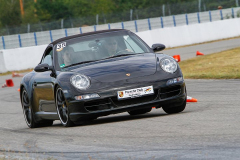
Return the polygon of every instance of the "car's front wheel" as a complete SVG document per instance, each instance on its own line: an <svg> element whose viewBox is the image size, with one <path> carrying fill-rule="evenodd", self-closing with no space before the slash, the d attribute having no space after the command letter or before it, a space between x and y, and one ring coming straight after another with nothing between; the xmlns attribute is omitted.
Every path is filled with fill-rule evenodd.
<svg viewBox="0 0 240 160"><path fill-rule="evenodd" d="M165 105L167 106L162 106L162 108L166 113L171 114L182 112L185 108L186 106L186 100L184 100L182 104L172 107L170 106Z"/></svg>
<svg viewBox="0 0 240 160"><path fill-rule="evenodd" d="M74 123L70 120L69 115L69 110L67 105L66 102L62 89L59 86L56 91L56 95L55 93L56 99L55 97L57 111L59 118L63 126L68 127L73 126Z"/></svg>

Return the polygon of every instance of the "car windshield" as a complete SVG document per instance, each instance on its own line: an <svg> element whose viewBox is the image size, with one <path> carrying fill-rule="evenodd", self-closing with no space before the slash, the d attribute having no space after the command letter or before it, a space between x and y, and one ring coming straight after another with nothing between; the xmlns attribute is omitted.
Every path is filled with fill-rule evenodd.
<svg viewBox="0 0 240 160"><path fill-rule="evenodd" d="M61 69L66 67L84 63L87 63L100 60L105 59L113 58L121 56L125 56L150 52L149 47L140 40L134 33L125 31L121 31L117 32L112 32L102 33L79 37L67 40L62 42L55 45L54 49L57 54L58 63Z"/></svg>

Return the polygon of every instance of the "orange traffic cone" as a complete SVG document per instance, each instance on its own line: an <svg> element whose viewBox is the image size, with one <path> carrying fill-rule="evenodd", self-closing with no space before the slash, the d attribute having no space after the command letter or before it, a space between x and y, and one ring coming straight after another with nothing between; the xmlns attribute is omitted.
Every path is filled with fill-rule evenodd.
<svg viewBox="0 0 240 160"><path fill-rule="evenodd" d="M196 56L203 55L204 55L204 54L198 51L196 52Z"/></svg>
<svg viewBox="0 0 240 160"><path fill-rule="evenodd" d="M193 98L189 96L187 96L187 102L197 102L197 99Z"/></svg>
<svg viewBox="0 0 240 160"><path fill-rule="evenodd" d="M173 58L178 62L180 62L180 55L174 55Z"/></svg>
<svg viewBox="0 0 240 160"><path fill-rule="evenodd" d="M7 79L6 82L7 87L13 87L14 85L14 84L12 80L13 79Z"/></svg>
<svg viewBox="0 0 240 160"><path fill-rule="evenodd" d="M22 77L24 76L18 73L12 72L12 77Z"/></svg>

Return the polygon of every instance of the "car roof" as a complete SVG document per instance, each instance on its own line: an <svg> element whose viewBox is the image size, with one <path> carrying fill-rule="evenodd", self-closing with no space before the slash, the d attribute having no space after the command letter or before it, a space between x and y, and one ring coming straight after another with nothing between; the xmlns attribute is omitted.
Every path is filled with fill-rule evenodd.
<svg viewBox="0 0 240 160"><path fill-rule="evenodd" d="M102 33L112 32L121 31L127 31L129 30L121 29L107 29L109 30L104 30L89 32L81 34L77 34L75 35L69 36L62 38L56 40L51 43L50 44L54 45L60 42L74 38L86 36L91 35Z"/></svg>

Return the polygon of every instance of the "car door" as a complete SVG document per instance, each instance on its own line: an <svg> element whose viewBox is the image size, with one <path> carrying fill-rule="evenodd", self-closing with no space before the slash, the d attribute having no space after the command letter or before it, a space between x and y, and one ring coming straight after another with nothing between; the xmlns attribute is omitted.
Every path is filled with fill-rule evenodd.
<svg viewBox="0 0 240 160"><path fill-rule="evenodd" d="M33 94L34 102L37 103L35 106L38 107L37 111L52 112L56 112L56 109L54 99L54 84L55 78L51 76L52 71L48 70L50 71L40 72L36 72L33 83ZM54 65L53 64L53 51L52 47L48 47L45 52L40 63L41 64L47 63L50 66Z"/></svg>

